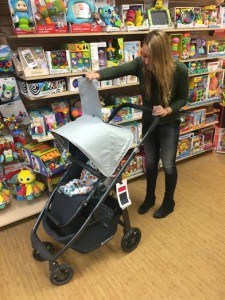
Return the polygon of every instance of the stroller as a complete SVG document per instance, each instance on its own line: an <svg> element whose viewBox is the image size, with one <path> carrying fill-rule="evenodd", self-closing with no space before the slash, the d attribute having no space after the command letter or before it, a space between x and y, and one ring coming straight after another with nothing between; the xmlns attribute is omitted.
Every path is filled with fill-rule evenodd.
<svg viewBox="0 0 225 300"><path fill-rule="evenodd" d="M132 252L139 244L141 237L141 231L137 228L131 226L127 206L128 199L122 198L122 207L115 196L115 187L117 183L121 183L123 173L136 153L138 153L143 141L154 129L158 122L156 117L140 143L130 154L125 164L115 173L121 160L130 148L133 139L131 131L119 126L113 125L109 123L120 110L126 107L129 107L141 110L149 109L142 106L126 103L119 106L115 109L109 118L107 123L102 121L101 110L98 95L96 82L88 82L84 77L79 80L79 90L82 106L82 116L58 129L53 132L54 137L62 144L64 148L68 147L70 155L69 159L71 163L47 202L36 221L31 233L31 241L33 249L33 256L37 261L49 261L50 278L51 282L56 285L62 285L67 283L73 278L73 271L72 267L66 264L58 264L57 260L69 247L81 253L87 253L96 249L112 239L116 232L118 224L122 225L124 234L121 241L121 247L124 252ZM75 178L79 178L84 169L97 178L93 188L88 194L77 194L70 197L62 193L62 186ZM54 253L54 246L49 242L41 241L37 233L38 228L41 222L47 234L64 246L58 253ZM96 168L88 163L91 159ZM90 102L88 95L91 95L93 99Z"/></svg>

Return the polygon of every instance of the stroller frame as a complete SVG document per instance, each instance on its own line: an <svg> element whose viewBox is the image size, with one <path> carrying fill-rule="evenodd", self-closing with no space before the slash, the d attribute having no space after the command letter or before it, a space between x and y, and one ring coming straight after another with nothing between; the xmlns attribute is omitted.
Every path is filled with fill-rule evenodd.
<svg viewBox="0 0 225 300"><path fill-rule="evenodd" d="M54 246L49 242L41 241L37 234L38 228L46 213L52 222L57 222L49 212L49 209L53 200L54 195L59 186L59 184L66 176L70 168L66 172L52 193L49 199L43 208L34 225L31 234L31 242L33 249L33 259L40 261L49 261L50 281L56 285L62 285L68 283L73 277L73 268L67 264L59 264L57 260L65 251L76 243L92 220L94 214L105 201L117 183L121 181L122 175L128 165L136 153L140 152L140 148L144 141L156 127L158 125L159 117L155 117L150 127L138 145L131 152L126 162L119 171L115 177L108 186L107 189L104 183L106 177L94 169L76 158L70 157L71 161L82 168L86 169L99 178L95 188L90 193L87 198L78 209L72 217L64 226L68 225L88 203L97 191L103 193L103 194L96 205L83 224L68 242L56 253L54 253ZM139 244L141 237L141 231L137 228L131 226L127 207L122 210L123 221L119 218L118 222L123 228L123 237L121 241L121 247L124 252L132 252ZM125 107L129 107L143 111L151 112L151 109L143 106L129 103L124 103L116 107L108 119L109 123L119 111ZM100 245L102 245L110 240L115 235L112 235ZM58 227L63 225L58 223Z"/></svg>

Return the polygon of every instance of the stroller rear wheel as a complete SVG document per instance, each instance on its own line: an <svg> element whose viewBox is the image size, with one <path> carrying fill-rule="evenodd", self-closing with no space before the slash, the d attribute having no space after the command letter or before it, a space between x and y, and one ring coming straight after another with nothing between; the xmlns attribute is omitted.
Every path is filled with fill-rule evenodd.
<svg viewBox="0 0 225 300"><path fill-rule="evenodd" d="M58 285L62 285L67 283L72 279L73 275L73 268L66 264L61 264L63 265L57 265L57 267L52 269L50 272L50 279L53 284Z"/></svg>
<svg viewBox="0 0 225 300"><path fill-rule="evenodd" d="M141 231L137 228L130 228L124 235L121 241L121 247L124 252L132 252L138 245L140 241L141 237Z"/></svg>
<svg viewBox="0 0 225 300"><path fill-rule="evenodd" d="M45 261L45 260L36 249L33 249L33 258L38 261ZM52 243L45 241L43 243L48 251L52 254L54 253L54 247Z"/></svg>

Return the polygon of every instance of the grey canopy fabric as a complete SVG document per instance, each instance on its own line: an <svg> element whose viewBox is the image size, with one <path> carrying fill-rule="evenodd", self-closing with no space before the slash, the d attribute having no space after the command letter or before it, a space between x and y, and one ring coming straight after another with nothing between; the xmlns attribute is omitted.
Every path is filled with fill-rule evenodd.
<svg viewBox="0 0 225 300"><path fill-rule="evenodd" d="M99 114L100 104L97 91L97 86L95 82L90 82L83 78L82 77L80 85L80 79L78 84L81 97L82 111L82 116L71 122L52 132L56 139L59 137L59 140L64 140L65 145L70 142L83 152L95 165L104 176L110 177L114 172L119 163L131 146L133 138L131 131L125 128L103 122ZM93 107L93 110L90 108Z"/></svg>

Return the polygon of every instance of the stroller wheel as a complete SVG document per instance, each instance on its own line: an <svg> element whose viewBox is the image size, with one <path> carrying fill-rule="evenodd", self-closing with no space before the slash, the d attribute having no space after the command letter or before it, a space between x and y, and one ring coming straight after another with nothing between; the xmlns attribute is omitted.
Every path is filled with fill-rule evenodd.
<svg viewBox="0 0 225 300"><path fill-rule="evenodd" d="M73 268L66 264L61 264L63 265L58 265L58 267L50 272L50 279L53 284L58 285L62 285L67 283L72 279L73 275Z"/></svg>
<svg viewBox="0 0 225 300"><path fill-rule="evenodd" d="M141 237L141 231L137 228L130 228L124 235L121 241L121 247L123 251L128 252L132 252L138 245L140 241Z"/></svg>
<svg viewBox="0 0 225 300"><path fill-rule="evenodd" d="M33 249L33 258L38 261L45 261L45 260L36 249ZM53 244L52 244L49 242L46 241L44 242L43 243L48 251L52 254L54 253L54 248Z"/></svg>

